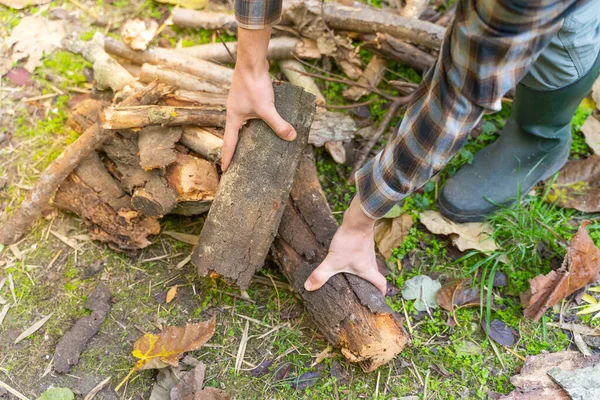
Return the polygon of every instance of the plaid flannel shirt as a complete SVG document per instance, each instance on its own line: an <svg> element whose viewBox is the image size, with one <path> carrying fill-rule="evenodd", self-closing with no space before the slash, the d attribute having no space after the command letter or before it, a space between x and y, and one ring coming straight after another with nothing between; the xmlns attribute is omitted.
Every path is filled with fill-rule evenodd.
<svg viewBox="0 0 600 400"><path fill-rule="evenodd" d="M408 106L403 119L382 151L356 173L357 190L363 211L374 219L380 218L405 197L422 186L445 166L464 144L469 132L479 121L485 111L500 111L502 97L522 79L530 67L560 28L564 18L586 0L457 0L455 20L447 31L436 63L426 74ZM279 19L281 14L281 0L236 0L236 15L241 27L260 29Z"/></svg>

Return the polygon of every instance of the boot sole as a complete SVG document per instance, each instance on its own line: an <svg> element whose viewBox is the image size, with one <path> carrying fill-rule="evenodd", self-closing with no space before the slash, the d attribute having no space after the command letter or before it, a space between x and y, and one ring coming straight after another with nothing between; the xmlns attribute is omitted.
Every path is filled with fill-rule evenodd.
<svg viewBox="0 0 600 400"><path fill-rule="evenodd" d="M445 206L442 200L438 198L436 203L441 214L455 222L459 223L482 222L487 217L500 209L498 208L488 213L474 214L458 214L452 211ZM567 151L561 157L557 163L558 167L551 168L552 172L544 175L537 181L521 192L523 193L529 193L535 186L551 177L565 165L568 160L570 152L570 142ZM508 207L516 202L516 200L512 200L504 203L504 207Z"/></svg>

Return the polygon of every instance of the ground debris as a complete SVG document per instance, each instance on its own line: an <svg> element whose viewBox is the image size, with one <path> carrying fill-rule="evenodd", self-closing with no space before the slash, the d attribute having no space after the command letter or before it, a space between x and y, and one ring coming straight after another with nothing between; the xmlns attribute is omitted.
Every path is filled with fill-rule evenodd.
<svg viewBox="0 0 600 400"><path fill-rule="evenodd" d="M570 398L565 391L548 376L548 372L554 368L558 367L565 371L574 371L578 369L588 367L598 363L600 360L600 355L594 355L591 357L586 357L575 351L561 351L563 352L541 354L536 356L528 356L519 374L511 377L511 383L515 386L515 390L507 395L501 398L501 400L569 400Z"/></svg>
<svg viewBox="0 0 600 400"><path fill-rule="evenodd" d="M128 20L121 26L121 35L125 43L134 50L145 50L156 34L159 27L157 22L152 19L141 20L136 18Z"/></svg>
<svg viewBox="0 0 600 400"><path fill-rule="evenodd" d="M548 375L564 389L570 396L574 400L594 400L600 398L600 365L582 368L572 371L565 370L559 367L554 368L548 371Z"/></svg>
<svg viewBox="0 0 600 400"><path fill-rule="evenodd" d="M411 215L407 214L403 214L398 217L392 219L388 218L384 218L378 221L375 228L375 240L379 251L387 260L392 254L393 249L399 247L408 235L413 223L413 219Z"/></svg>
<svg viewBox="0 0 600 400"><path fill-rule="evenodd" d="M471 286L471 279L459 279L443 285L437 293L437 301L441 307L448 311L452 311L457 306L459 307L471 305L480 305L480 292L479 288Z"/></svg>
<svg viewBox="0 0 600 400"><path fill-rule="evenodd" d="M600 251L588 234L586 228L591 222L583 220L578 231L572 238L561 268L546 275L539 275L530 280L530 289L521 294L521 302L524 308L524 316L537 321L550 308L575 291L595 281L600 267Z"/></svg>
<svg viewBox="0 0 600 400"><path fill-rule="evenodd" d="M70 368L78 363L81 354L92 337L97 334L106 318L110 309L111 294L108 286L105 282L100 282L88 298L85 307L92 311L91 315L84 317L77 321L73 327L60 340L56 348L54 356L54 371L65 374L69 372Z"/></svg>
<svg viewBox="0 0 600 400"><path fill-rule="evenodd" d="M565 208L573 208L580 211L587 212L596 212L600 211L600 155L596 155L583 160L572 161L567 163L560 171L558 177L552 186L548 195L547 200Z"/></svg>
<svg viewBox="0 0 600 400"><path fill-rule="evenodd" d="M7 45L13 49L11 58L13 62L17 62L23 59L28 58L23 68L32 73L39 64L40 66L43 55L49 53L60 46L61 41L65 35L65 30L62 21L50 21L43 17L39 16L25 16L13 30L10 37L7 40Z"/></svg>
<svg viewBox="0 0 600 400"><path fill-rule="evenodd" d="M436 296L442 285L436 280L432 280L429 276L423 275L418 275L406 281L402 293L403 298L407 300L415 300L414 306L417 311L426 311L432 308L437 308L438 304Z"/></svg>

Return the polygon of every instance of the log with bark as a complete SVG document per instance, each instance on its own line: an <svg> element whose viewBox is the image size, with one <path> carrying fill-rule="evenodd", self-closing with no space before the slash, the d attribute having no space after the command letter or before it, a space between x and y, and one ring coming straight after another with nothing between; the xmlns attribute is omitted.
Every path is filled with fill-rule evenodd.
<svg viewBox="0 0 600 400"><path fill-rule="evenodd" d="M358 82L362 86L354 86L349 88L343 92L344 98L355 101L363 96L371 93L368 87L376 88L382 80L385 73L386 62L384 59L374 56L368 64Z"/></svg>
<svg viewBox="0 0 600 400"><path fill-rule="evenodd" d="M154 125L169 126L178 126L189 125L209 127L223 127L225 124L225 110L221 107L215 106L181 107L149 105L147 106L116 107L106 108L103 113L103 128L115 130L145 127Z"/></svg>
<svg viewBox="0 0 600 400"><path fill-rule="evenodd" d="M413 68L420 72L425 72L435 63L435 57L413 45L402 41L388 34L378 33L374 35L363 35L363 44L364 48L384 58L394 60Z"/></svg>
<svg viewBox="0 0 600 400"><path fill-rule="evenodd" d="M164 83L176 88L181 88L192 91L215 93L227 93L227 88L212 83L204 79L195 76L191 74L162 67L149 64L143 64L139 72L139 80L142 82L147 83L157 79Z"/></svg>
<svg viewBox="0 0 600 400"><path fill-rule="evenodd" d="M337 224L332 214L319 182L312 152L310 147L302 158L280 226L278 235L272 246L273 255L289 282L302 298L308 312L318 329L333 346L340 347L343 355L351 361L356 362L367 372L372 371L391 360L406 346L408 339L400 319L390 308L381 294L374 286L360 278L349 274L339 274L334 276L321 288L313 292L306 291L303 286L309 275L325 257L332 238L337 229Z"/></svg>
<svg viewBox="0 0 600 400"><path fill-rule="evenodd" d="M262 267L280 221L301 154L308 140L308 133L315 109L314 96L295 86L288 84L275 84L275 104L281 116L294 126L298 136L294 141L288 142L276 136L269 126L261 120L254 120L241 130L236 152L228 171L223 175L215 198L192 256L192 262L196 265L201 276L206 276L214 272L226 280L244 289L248 287L254 274Z"/></svg>

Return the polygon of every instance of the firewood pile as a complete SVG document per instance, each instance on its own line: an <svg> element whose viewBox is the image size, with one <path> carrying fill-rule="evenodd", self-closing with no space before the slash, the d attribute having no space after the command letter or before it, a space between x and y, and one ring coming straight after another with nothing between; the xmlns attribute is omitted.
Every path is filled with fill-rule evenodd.
<svg viewBox="0 0 600 400"><path fill-rule="evenodd" d="M18 241L50 201L60 209L76 213L88 226L91 238L107 243L111 248L132 253L151 244L147 237L160 233L160 219L169 214L200 215L209 211L219 185L226 98L234 69L224 65L235 61L236 43L217 43L178 49L151 47L136 51L125 42L98 33L89 43L70 38L63 43L66 49L80 54L93 64L95 88L113 96L96 96L79 103L71 113L67 124L81 135L44 172L17 212L0 229L0 243L9 244ZM270 44L268 58L279 65L286 78L317 98L314 118L306 99L296 103L291 100L295 92L286 85L275 85L279 104L294 104L314 121L306 126L306 139L296 144L289 162L293 168L289 177L282 177L273 190L281 197L281 209L273 214L271 228L264 226L249 231L253 243L261 243L265 252L270 250L291 284L302 298L317 326L332 344L341 347L345 356L370 371L392 359L408 342L401 323L375 288L359 278L342 274L335 276L322 290L307 293L301 285L324 257L337 226L319 184L311 146L324 147L338 163L346 162L344 143L353 138L358 129L351 117L327 107L324 97L314 79L323 76L307 71L303 60L332 60L346 74L327 78L349 86L343 96L354 102L373 91L390 102L389 112L354 160L353 173L362 165L398 110L407 104L416 85L398 80L395 85L400 97L392 96L376 88L383 77L387 60L397 60L423 73L433 64L451 13L440 15L428 9L425 15L429 21L418 18L425 9L425 1L410 1L397 13L361 5L284 0L284 17ZM181 27L236 32L236 23L233 14L175 8L172 14L172 22ZM230 278L212 259L211 268L199 266L202 275L214 271L242 288L247 287L253 274L261 267L265 253L251 263L243 255L228 263ZM365 48L376 54L367 66L362 66L351 38L361 40ZM265 128L252 121L245 129L251 132ZM218 225L213 223L210 227L212 237L219 238ZM238 152L251 151L250 144L239 143ZM262 200L255 203L258 208L276 207ZM265 168L254 173L268 174L268 159L263 159ZM239 233L245 229L239 218L229 222L240 224Z"/></svg>

